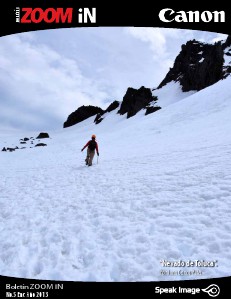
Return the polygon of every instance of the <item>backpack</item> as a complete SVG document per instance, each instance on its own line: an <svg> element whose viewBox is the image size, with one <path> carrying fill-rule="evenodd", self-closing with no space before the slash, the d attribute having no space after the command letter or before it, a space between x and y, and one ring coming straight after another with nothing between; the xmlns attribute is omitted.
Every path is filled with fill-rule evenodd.
<svg viewBox="0 0 231 299"><path fill-rule="evenodd" d="M95 140L91 140L88 146L88 148L92 151L94 151L96 148L96 141Z"/></svg>

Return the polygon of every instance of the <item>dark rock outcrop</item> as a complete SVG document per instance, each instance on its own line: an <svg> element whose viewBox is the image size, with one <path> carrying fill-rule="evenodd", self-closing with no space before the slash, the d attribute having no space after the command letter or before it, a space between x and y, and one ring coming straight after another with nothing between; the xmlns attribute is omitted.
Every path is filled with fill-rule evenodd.
<svg viewBox="0 0 231 299"><path fill-rule="evenodd" d="M36 138L36 139L40 139L49 138L49 134L44 132L41 132Z"/></svg>
<svg viewBox="0 0 231 299"><path fill-rule="evenodd" d="M17 149L19 149L17 145L15 148L9 147L5 148L7 147L3 147L2 151L7 152L7 151L12 152L16 150Z"/></svg>
<svg viewBox="0 0 231 299"><path fill-rule="evenodd" d="M226 41L222 46L223 50L224 50L224 54L228 56L231 56L231 35L229 36L228 37ZM225 65L223 69L223 70L224 75L223 73L224 78L225 78L231 74L231 65L229 64L230 65Z"/></svg>
<svg viewBox="0 0 231 299"><path fill-rule="evenodd" d="M231 35L229 35L226 40L225 43L223 43L222 47L224 51L226 48L227 48L231 46Z"/></svg>
<svg viewBox="0 0 231 299"><path fill-rule="evenodd" d="M104 118L100 115L102 114L97 114L97 115L94 121L96 125L97 124L99 124Z"/></svg>
<svg viewBox="0 0 231 299"><path fill-rule="evenodd" d="M93 116L99 113L101 113L104 111L100 108L95 106L90 106L82 106L79 108L74 112L69 115L66 121L63 126L64 128L72 126L87 119L88 118Z"/></svg>
<svg viewBox="0 0 231 299"><path fill-rule="evenodd" d="M30 139L26 137L22 140L27 141Z"/></svg>
<svg viewBox="0 0 231 299"><path fill-rule="evenodd" d="M36 147L43 146L47 146L47 144L43 143L39 143L34 146Z"/></svg>
<svg viewBox="0 0 231 299"><path fill-rule="evenodd" d="M21 141L20 144L26 144L26 141Z"/></svg>
<svg viewBox="0 0 231 299"><path fill-rule="evenodd" d="M106 113L109 112L107 113L111 112L119 107L119 101L115 101L111 103L105 111L104 113Z"/></svg>
<svg viewBox="0 0 231 299"><path fill-rule="evenodd" d="M119 111L117 112L123 116L126 112L127 114L127 118L134 116L134 115L142 109L146 108L150 102L157 100L157 98L152 96L152 94L151 89L142 86L139 90L129 87L124 97Z"/></svg>
<svg viewBox="0 0 231 299"><path fill-rule="evenodd" d="M103 118L102 116L106 113L108 112L109 113L118 108L119 106L119 102L117 101L112 102L110 105L109 105L107 109L100 113L98 113L94 121L97 125L98 124L103 120Z"/></svg>
<svg viewBox="0 0 231 299"><path fill-rule="evenodd" d="M145 115L147 115L155 112L161 109L162 108L158 106L154 107L156 106L151 106L146 108L146 112Z"/></svg>
<svg viewBox="0 0 231 299"><path fill-rule="evenodd" d="M181 85L183 91L197 90L198 91L211 85L217 82L223 78L223 52L221 42L215 43L214 45L202 43L195 40L192 40L183 45L181 51L175 60L173 68L171 68L164 79L157 88L160 88L172 81L178 81Z"/></svg>

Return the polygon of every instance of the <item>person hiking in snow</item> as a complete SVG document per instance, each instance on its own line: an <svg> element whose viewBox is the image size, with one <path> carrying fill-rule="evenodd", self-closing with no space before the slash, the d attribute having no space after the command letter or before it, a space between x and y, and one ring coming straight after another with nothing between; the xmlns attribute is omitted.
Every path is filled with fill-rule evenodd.
<svg viewBox="0 0 231 299"><path fill-rule="evenodd" d="M91 166L92 166L92 162L95 154L95 149L96 151L98 156L99 156L98 145L95 139L96 139L96 137L93 133L92 138L89 142L88 140L87 144L80 150L82 151L87 147L88 147L87 152L87 156L85 160L86 164L86 165Z"/></svg>

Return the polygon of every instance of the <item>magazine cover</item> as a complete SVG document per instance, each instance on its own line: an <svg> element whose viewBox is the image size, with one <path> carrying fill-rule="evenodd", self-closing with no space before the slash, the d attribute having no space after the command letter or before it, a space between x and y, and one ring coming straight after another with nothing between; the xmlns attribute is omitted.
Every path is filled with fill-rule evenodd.
<svg viewBox="0 0 231 299"><path fill-rule="evenodd" d="M0 24L0 236L0 298L55 298L75 296L82 292L107 298L111 294L117 296L129 291L130 295L172 297L220 297L228 293L231 280L231 84L231 10L221 6L213 7L180 6L148 3L126 5L119 2L100 4L95 1L14 1L2 5Z"/></svg>

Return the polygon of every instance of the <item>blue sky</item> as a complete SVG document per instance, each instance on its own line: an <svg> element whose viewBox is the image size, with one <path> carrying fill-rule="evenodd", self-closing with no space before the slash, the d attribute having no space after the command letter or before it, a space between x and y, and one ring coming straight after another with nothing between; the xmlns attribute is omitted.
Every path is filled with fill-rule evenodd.
<svg viewBox="0 0 231 299"><path fill-rule="evenodd" d="M33 130L45 130L61 128L68 115L82 105L95 105L105 108L113 101L122 99L128 87L138 88L142 86L154 88L160 83L173 63L181 48L181 45L194 38L206 42L213 42L227 37L221 34L199 31L175 29L122 27L101 27L97 28L80 28L45 30L11 35L0 38L0 130L12 129Z"/></svg>

